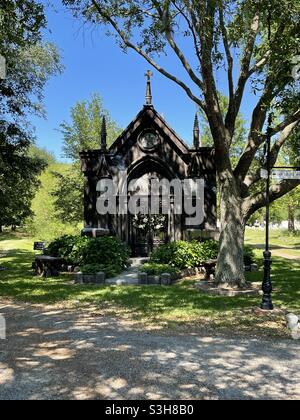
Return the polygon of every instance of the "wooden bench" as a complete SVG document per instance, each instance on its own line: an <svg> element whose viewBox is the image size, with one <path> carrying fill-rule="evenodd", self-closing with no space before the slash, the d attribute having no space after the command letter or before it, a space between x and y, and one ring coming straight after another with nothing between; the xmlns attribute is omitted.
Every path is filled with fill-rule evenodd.
<svg viewBox="0 0 300 420"><path fill-rule="evenodd" d="M36 256L34 265L35 267L36 275L46 278L49 277L53 277L58 276L60 271L61 271L61 267L64 262L63 258L58 258L49 256L39 255L40 256Z"/></svg>

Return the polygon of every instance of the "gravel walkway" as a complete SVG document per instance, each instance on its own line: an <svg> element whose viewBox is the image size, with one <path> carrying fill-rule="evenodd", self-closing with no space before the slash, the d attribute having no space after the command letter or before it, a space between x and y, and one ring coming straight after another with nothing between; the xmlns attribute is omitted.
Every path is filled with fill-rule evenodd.
<svg viewBox="0 0 300 420"><path fill-rule="evenodd" d="M131 323L110 318L97 314L93 317L70 311L0 302L0 313L7 318L7 341L0 341L0 399L264 399L300 399L300 343L290 341L273 343L269 341L224 338L220 336L209 337L193 334L164 334L157 332L137 331Z"/></svg>

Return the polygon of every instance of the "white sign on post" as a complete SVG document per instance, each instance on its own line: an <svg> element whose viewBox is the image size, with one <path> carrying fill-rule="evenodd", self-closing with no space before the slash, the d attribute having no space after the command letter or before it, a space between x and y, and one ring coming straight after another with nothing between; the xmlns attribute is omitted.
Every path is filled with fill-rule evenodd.
<svg viewBox="0 0 300 420"><path fill-rule="evenodd" d="M300 179L300 171L281 170L275 170L277 171L273 171L272 175L273 179L282 180L295 180Z"/></svg>

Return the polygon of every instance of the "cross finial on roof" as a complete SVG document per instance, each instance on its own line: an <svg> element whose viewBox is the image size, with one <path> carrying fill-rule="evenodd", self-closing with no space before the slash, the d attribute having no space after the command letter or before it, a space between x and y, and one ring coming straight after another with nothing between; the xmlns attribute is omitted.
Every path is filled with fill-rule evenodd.
<svg viewBox="0 0 300 420"><path fill-rule="evenodd" d="M151 78L153 75L152 71L150 70L149 69L145 75L146 78L147 76L147 80L146 97L146 104L147 106L151 106L152 104L152 95L151 82Z"/></svg>

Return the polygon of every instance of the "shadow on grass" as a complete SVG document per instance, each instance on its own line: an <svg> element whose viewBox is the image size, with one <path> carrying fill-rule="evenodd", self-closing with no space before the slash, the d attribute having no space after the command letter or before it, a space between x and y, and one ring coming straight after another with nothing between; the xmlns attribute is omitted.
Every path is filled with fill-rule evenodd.
<svg viewBox="0 0 300 420"><path fill-rule="evenodd" d="M293 309L300 312L300 261L297 259L290 259L274 256L272 259L272 269L271 273L274 290L273 292L273 296L275 304L292 310ZM252 282L259 282L263 280L263 263L261 260L260 263L261 271L254 273L248 273L247 278Z"/></svg>
<svg viewBox="0 0 300 420"><path fill-rule="evenodd" d="M270 245L270 249L273 250L294 250L300 250L300 243L295 243L295 244L287 246L285 245ZM265 244L258 244L250 243L251 247L256 248L254 249L264 250L265 248Z"/></svg>
<svg viewBox="0 0 300 420"><path fill-rule="evenodd" d="M290 310L294 310L300 312L300 262L297 260L289 260L282 258L278 257L273 259L273 265L272 276L274 284L274 295L277 302Z"/></svg>
<svg viewBox="0 0 300 420"><path fill-rule="evenodd" d="M0 295L31 303L51 304L66 301L78 301L82 303L101 305L114 305L125 309L136 316L178 322L209 317L217 319L221 322L229 324L233 313L238 316L239 311L259 305L261 297L241 297L229 298L218 296L210 296L194 289L194 281L187 280L170 287L158 286L129 286L125 287L88 285L82 286L72 284L71 275L65 275L52 279L44 279L34 276L31 267L35 253L19 249L9 252L6 258L1 259L8 270L0 273ZM300 312L300 265L299 261L286 260L282 258L274 258L272 276L274 284L274 302L276 306L280 306ZM250 273L249 280L258 282L262 280L262 272ZM248 323L247 318L243 322Z"/></svg>
<svg viewBox="0 0 300 420"><path fill-rule="evenodd" d="M248 306L255 303L255 299L243 298L234 299L202 294L194 290L192 281L185 281L172 287L154 286L119 287L113 286L83 286L73 285L69 275L62 276L52 279L44 279L34 276L31 267L35 253L28 251L20 250L8 251L3 265L9 270L0 273L0 295L12 297L34 303L53 303L66 300L78 300L82 302L109 302L142 313L147 316L157 316L178 310L188 316L189 314L211 312L220 312Z"/></svg>
<svg viewBox="0 0 300 420"><path fill-rule="evenodd" d="M73 285L69 275L65 275L52 279L44 279L34 276L31 267L35 255L34 252L17 249L13 251L8 251L5 258L1 258L2 264L7 270L0 273L0 293L4 296L9 296L35 303L52 303L64 300L78 300L85 302L106 301L137 310L147 314L158 314L179 308L184 311L192 312L199 308L203 311L223 311L249 305L249 299L242 298L234 299L206 295L194 291L192 281L186 281L171 287L155 286L118 287L114 286L83 286Z"/></svg>

